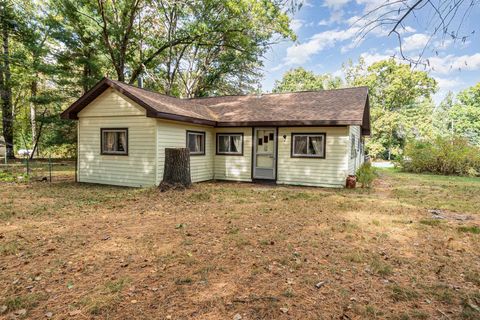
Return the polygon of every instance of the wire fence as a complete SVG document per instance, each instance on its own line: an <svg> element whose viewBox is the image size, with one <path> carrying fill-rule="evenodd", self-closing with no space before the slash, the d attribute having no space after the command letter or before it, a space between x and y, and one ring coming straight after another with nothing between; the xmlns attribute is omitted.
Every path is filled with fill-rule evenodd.
<svg viewBox="0 0 480 320"><path fill-rule="evenodd" d="M9 160L1 159L0 168L0 182L32 183L33 182L49 182L47 183L69 180L75 180L75 159L27 159L19 159Z"/></svg>

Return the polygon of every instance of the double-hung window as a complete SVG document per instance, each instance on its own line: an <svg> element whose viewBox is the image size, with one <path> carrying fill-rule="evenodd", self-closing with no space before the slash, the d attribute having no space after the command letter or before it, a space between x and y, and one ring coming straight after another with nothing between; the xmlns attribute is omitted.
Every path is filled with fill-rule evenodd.
<svg viewBox="0 0 480 320"><path fill-rule="evenodd" d="M101 128L101 155L128 155L128 128Z"/></svg>
<svg viewBox="0 0 480 320"><path fill-rule="evenodd" d="M291 156L294 157L319 158L325 158L326 133L292 133L292 151Z"/></svg>
<svg viewBox="0 0 480 320"><path fill-rule="evenodd" d="M217 146L216 153L219 155L243 155L243 133L217 133L217 137L216 146Z"/></svg>
<svg viewBox="0 0 480 320"><path fill-rule="evenodd" d="M187 147L190 151L190 155L205 155L205 132L191 131L187 131L186 142Z"/></svg>

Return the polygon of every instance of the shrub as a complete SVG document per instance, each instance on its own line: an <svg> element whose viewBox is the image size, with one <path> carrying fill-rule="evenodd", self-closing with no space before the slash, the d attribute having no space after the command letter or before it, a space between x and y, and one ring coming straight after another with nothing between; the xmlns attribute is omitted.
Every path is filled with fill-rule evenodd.
<svg viewBox="0 0 480 320"><path fill-rule="evenodd" d="M469 144L467 140L459 137L438 137L433 142L419 141L410 141L406 144L403 157L398 162L399 166L405 171L418 173L427 172L438 174L455 175L478 176L480 172L480 148Z"/></svg>
<svg viewBox="0 0 480 320"><path fill-rule="evenodd" d="M374 167L373 168L370 162L364 162L357 171L356 174L357 180L361 185L362 189L363 188L365 187L370 188L373 182L378 175Z"/></svg>

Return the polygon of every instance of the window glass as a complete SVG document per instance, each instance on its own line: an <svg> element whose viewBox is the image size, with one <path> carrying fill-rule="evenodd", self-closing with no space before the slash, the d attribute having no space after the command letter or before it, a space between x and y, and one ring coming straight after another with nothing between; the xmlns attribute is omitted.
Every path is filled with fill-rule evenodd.
<svg viewBox="0 0 480 320"><path fill-rule="evenodd" d="M243 136L242 134L218 134L217 137L217 153L220 154L241 154L242 152Z"/></svg>
<svg viewBox="0 0 480 320"><path fill-rule="evenodd" d="M292 156L303 157L325 157L324 143L325 145L325 134L292 134L293 143L292 150Z"/></svg>
<svg viewBox="0 0 480 320"><path fill-rule="evenodd" d="M101 129L102 141L102 154L113 154L124 155L128 153L127 138L127 129Z"/></svg>
<svg viewBox="0 0 480 320"><path fill-rule="evenodd" d="M205 133L203 132L187 132L187 146L191 154L196 155L194 154L201 155L205 154Z"/></svg>

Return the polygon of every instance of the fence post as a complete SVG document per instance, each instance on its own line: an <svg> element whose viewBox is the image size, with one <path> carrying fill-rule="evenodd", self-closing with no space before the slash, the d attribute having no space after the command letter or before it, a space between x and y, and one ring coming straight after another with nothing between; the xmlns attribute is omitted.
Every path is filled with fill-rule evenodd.
<svg viewBox="0 0 480 320"><path fill-rule="evenodd" d="M27 176L28 180L30 177L30 172L29 161L29 157L27 157L26 160Z"/></svg>
<svg viewBox="0 0 480 320"><path fill-rule="evenodd" d="M49 169L49 181L51 184L52 180L52 166L51 157L49 154L49 167L48 165Z"/></svg>

